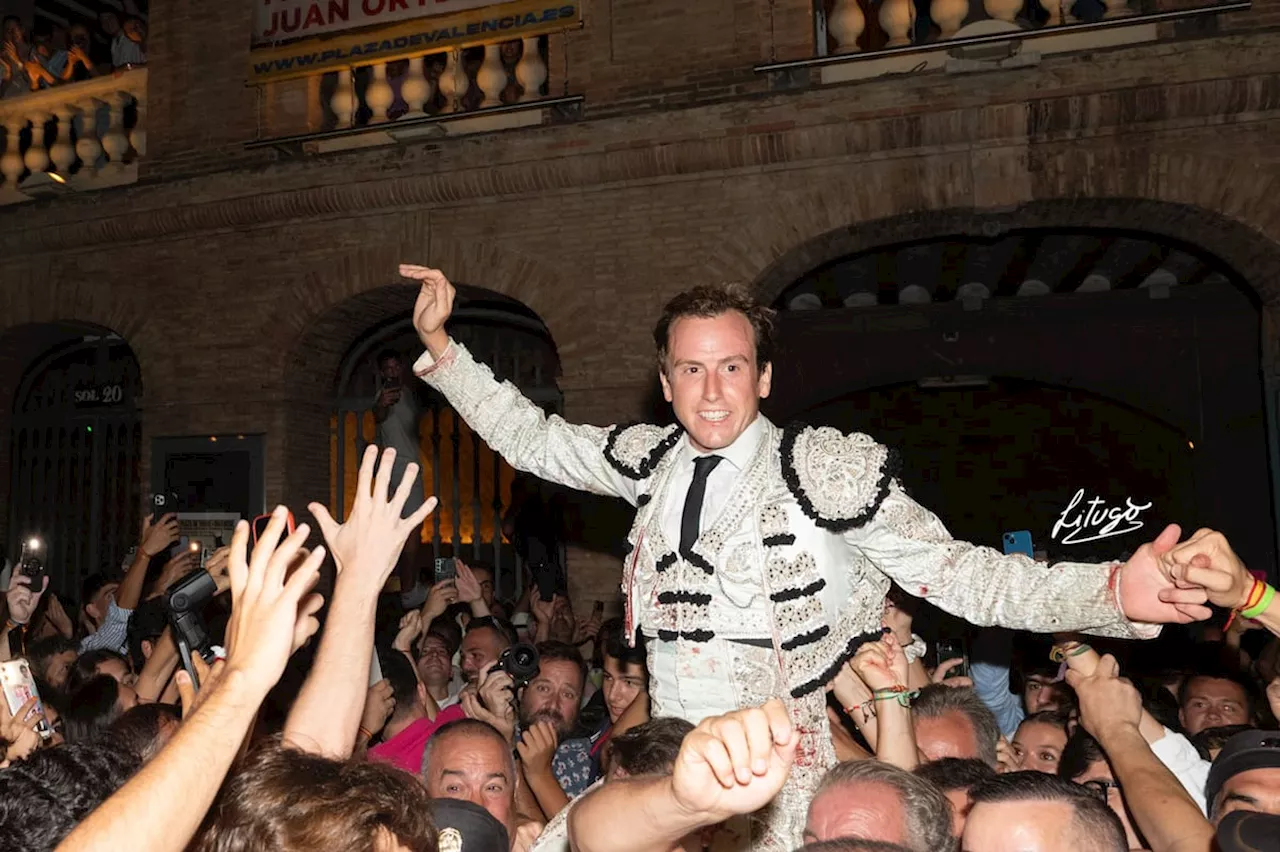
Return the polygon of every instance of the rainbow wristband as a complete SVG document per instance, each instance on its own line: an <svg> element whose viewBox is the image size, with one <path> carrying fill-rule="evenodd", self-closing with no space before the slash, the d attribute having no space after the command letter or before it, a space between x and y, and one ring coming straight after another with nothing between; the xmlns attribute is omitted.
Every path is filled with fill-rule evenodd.
<svg viewBox="0 0 1280 852"><path fill-rule="evenodd" d="M1255 619L1262 615L1269 607L1276 595L1276 588L1268 584L1264 584L1265 588L1262 594L1258 600L1253 606L1240 610L1240 615L1245 618L1250 619Z"/></svg>

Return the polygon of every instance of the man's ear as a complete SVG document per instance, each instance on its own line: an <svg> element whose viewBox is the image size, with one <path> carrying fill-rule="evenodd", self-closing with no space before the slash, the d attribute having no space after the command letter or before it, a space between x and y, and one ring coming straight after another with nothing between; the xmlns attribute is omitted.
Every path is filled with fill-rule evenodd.
<svg viewBox="0 0 1280 852"><path fill-rule="evenodd" d="M143 639L140 644L140 645L144 660L149 660L151 657L154 650L154 643L148 639Z"/></svg>
<svg viewBox="0 0 1280 852"><path fill-rule="evenodd" d="M766 362L758 380L758 394L759 398L766 398L770 395L772 380L772 362Z"/></svg>
<svg viewBox="0 0 1280 852"><path fill-rule="evenodd" d="M667 402L673 402L673 396L670 384L664 368L660 367L659 370L659 377L664 397Z"/></svg>

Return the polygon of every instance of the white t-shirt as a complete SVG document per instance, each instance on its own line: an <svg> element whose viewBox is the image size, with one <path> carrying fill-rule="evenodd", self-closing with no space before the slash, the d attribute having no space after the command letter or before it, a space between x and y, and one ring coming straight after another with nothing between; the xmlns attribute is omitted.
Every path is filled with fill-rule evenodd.
<svg viewBox="0 0 1280 852"><path fill-rule="evenodd" d="M389 407L386 418L382 422L377 424L377 444L383 448L392 448L396 450L398 467L417 461L419 453L419 422L421 411L412 389L406 386L402 388L399 400Z"/></svg>

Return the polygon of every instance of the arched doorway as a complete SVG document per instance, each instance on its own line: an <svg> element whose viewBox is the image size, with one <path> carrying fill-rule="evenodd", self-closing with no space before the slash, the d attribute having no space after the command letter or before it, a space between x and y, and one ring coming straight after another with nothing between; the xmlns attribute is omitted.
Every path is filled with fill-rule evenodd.
<svg viewBox="0 0 1280 852"><path fill-rule="evenodd" d="M142 431L136 402L142 391L139 364L126 341L108 330L82 327L55 329L60 340L31 361L15 393L11 431L9 541L15 553L21 540L38 535L46 545L51 587L62 592L78 592L79 580L90 573L119 566L137 539L142 497L139 470Z"/></svg>
<svg viewBox="0 0 1280 852"><path fill-rule="evenodd" d="M416 389L424 412L419 422L419 461L426 491L440 501L423 532L428 559L454 555L494 565L497 585L502 594L517 594L522 577L516 554L503 532L516 472L484 443L436 392L422 385ZM458 285L459 297L448 326L451 336L464 345L501 380L510 381L550 415L562 412L563 402L556 380L560 367L553 340L540 318L518 301L487 290ZM412 326L412 317L406 312L375 325L355 341L342 359L331 421L330 505L344 518L354 498L359 460L377 433L371 408L378 392L377 356L385 350L395 351L412 363L424 351Z"/></svg>
<svg viewBox="0 0 1280 852"><path fill-rule="evenodd" d="M1255 292L1215 257L1188 244L1137 231L1046 228L957 235L893 243L825 260L781 290L777 298L783 349L768 410L774 417L845 423L880 437L907 436L918 446L905 448L905 466L939 480L921 487L948 490L934 498L955 507L943 520L997 545L1000 529L1025 528L998 517L975 521L979 507L964 504L966 464L998 464L1003 447L983 442L1008 426L1003 438L1045 469L1068 471L1087 492L1093 482L1111 507L1145 489L1161 490L1168 520L1223 529L1252 566L1275 569L1266 406L1261 373L1261 315ZM1058 497L1064 509L1075 489L1057 481ZM926 433L936 445L932 450L918 445ZM949 459L929 458L946 445ZM1149 483L1162 471L1165 488ZM971 443L951 440L963 429ZM919 422L894 426L894 418Z"/></svg>

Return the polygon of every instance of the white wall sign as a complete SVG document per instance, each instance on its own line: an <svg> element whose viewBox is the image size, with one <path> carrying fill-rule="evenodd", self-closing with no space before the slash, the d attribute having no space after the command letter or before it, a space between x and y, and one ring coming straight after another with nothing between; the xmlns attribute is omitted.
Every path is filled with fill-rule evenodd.
<svg viewBox="0 0 1280 852"><path fill-rule="evenodd" d="M458 11L496 5L503 0L256 0L252 43L256 46L284 40L312 36L416 18L446 14Z"/></svg>
<svg viewBox="0 0 1280 852"><path fill-rule="evenodd" d="M1051 538L1062 544L1080 544L1123 535L1142 529L1141 513L1151 508L1152 503L1136 504L1126 496L1124 506L1107 507L1105 500L1101 497L1094 497L1084 502L1085 492L1083 488L1077 491L1060 515L1052 530Z"/></svg>

